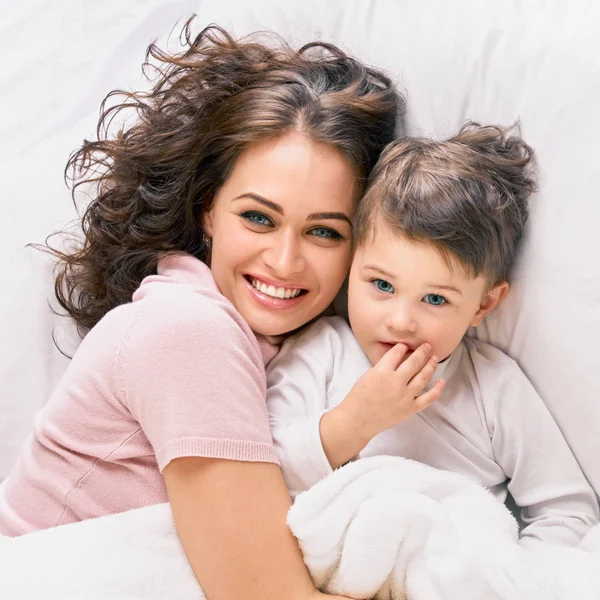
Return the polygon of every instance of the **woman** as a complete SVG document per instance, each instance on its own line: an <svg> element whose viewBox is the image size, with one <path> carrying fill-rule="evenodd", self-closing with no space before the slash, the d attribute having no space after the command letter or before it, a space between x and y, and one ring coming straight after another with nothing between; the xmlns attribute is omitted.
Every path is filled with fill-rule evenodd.
<svg viewBox="0 0 600 600"><path fill-rule="evenodd" d="M209 27L192 39L189 21L184 30L187 51L173 57L150 45L149 53L157 62L157 80L150 94L129 94L120 105L103 110L96 142L87 142L69 160L76 186L89 182L97 186L83 218L84 243L70 252L55 252L61 260L55 290L63 307L87 334L46 408L36 417L35 430L0 495L0 534L15 535L169 500L186 553L208 599L305 599L323 596L313 586L285 520L290 501L271 440L265 406L265 363L277 352L271 336L283 336L316 318L331 302L347 274L350 257L351 218L369 172L385 144L392 139L400 100L387 78L328 45L310 44L296 53L283 44L275 50L251 41L236 42L219 28ZM112 136L108 130L115 113L134 108L138 121Z"/></svg>

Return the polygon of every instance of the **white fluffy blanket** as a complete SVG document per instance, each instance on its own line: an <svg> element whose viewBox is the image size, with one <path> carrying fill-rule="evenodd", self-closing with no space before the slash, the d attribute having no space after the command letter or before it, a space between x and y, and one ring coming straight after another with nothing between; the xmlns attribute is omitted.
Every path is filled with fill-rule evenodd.
<svg viewBox="0 0 600 600"><path fill-rule="evenodd" d="M442 472L402 458L374 457L345 466L297 498L287 522L299 540L307 564L317 584L327 590L361 598L428 600L600 600L600 528L591 531L580 548L543 547L525 548L518 546L516 525L510 513L485 490L459 475ZM196 581L178 539L168 505L164 504L57 528L17 538L0 538L0 599L126 599L163 600L167 598L204 599L204 595Z"/></svg>
<svg viewBox="0 0 600 600"><path fill-rule="evenodd" d="M518 543L517 525L510 512L485 489L458 474L440 471L413 461L386 456L364 459L347 465L298 497L288 516L288 523L299 541L307 564L317 585L333 593L347 594L360 599L400 600L600 600L600 525L592 530L577 549L538 544L521 547Z"/></svg>

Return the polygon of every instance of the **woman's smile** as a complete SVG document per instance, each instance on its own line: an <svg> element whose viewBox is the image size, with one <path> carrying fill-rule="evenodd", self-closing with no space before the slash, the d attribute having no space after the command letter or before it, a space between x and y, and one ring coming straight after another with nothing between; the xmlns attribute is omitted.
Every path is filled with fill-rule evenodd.
<svg viewBox="0 0 600 600"><path fill-rule="evenodd" d="M282 284L278 285L272 281L268 283L264 280L248 276L244 276L244 282L252 299L265 308L274 309L285 309L295 307L306 299L308 292L305 288L291 287L287 287Z"/></svg>

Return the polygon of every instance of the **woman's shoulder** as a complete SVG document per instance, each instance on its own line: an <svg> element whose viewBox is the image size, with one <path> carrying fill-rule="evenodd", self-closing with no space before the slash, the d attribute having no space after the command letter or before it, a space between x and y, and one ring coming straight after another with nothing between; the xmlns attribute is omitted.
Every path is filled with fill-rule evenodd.
<svg viewBox="0 0 600 600"><path fill-rule="evenodd" d="M137 313L135 319L137 326L143 325L149 335L164 336L170 337L181 334L182 330L187 333L200 331L207 335L212 332L219 335L233 334L254 337L247 324L233 306L219 291L208 266L198 259L190 255L180 253L163 255L159 260L157 273L144 279L132 299L132 309Z"/></svg>
<svg viewBox="0 0 600 600"><path fill-rule="evenodd" d="M226 298L219 294L206 294L203 289L193 285L180 284L163 289L157 289L132 303L136 313L128 332L128 338L142 344L169 344L190 342L202 340L206 344L219 346L244 343L249 345L253 351L259 353L258 342L247 324Z"/></svg>
<svg viewBox="0 0 600 600"><path fill-rule="evenodd" d="M150 348L170 348L183 345L192 353L205 352L208 347L241 345L250 356L260 356L260 348L255 336L241 316L226 298L219 293L215 286L208 285L204 282L191 280L178 282L159 276L146 278L134 296L132 302L114 308L88 333L82 345L98 347L98 345L112 347L118 355L127 354L138 358Z"/></svg>
<svg viewBox="0 0 600 600"><path fill-rule="evenodd" d="M258 381L264 379L264 364L258 340L226 299L207 296L193 286L183 285L150 293L131 303L129 309L136 312L121 338L121 342L115 350L115 380L121 390L127 389L130 406L136 390L146 378L167 382L170 389L175 387L174 378L179 380L178 385L187 386L200 379L207 385L210 370L215 377L229 377L233 372L239 377Z"/></svg>
<svg viewBox="0 0 600 600"><path fill-rule="evenodd" d="M145 364L165 372L192 367L198 363L227 365L254 373L264 372L264 361L256 336L230 302L218 291L209 268L190 256L182 270L172 260L168 269L159 269L157 274L146 278L133 296L132 301L114 308L87 334L76 354L77 362L86 361L104 365L115 375L135 374ZM141 372L148 374L146 367Z"/></svg>

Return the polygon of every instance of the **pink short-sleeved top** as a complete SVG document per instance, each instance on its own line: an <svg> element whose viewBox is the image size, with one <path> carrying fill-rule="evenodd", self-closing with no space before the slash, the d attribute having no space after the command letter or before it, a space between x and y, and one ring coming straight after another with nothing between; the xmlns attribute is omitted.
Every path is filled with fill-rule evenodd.
<svg viewBox="0 0 600 600"><path fill-rule="evenodd" d="M265 402L266 392L265 365L277 350L256 337L228 300L219 292L209 268L195 257L183 254L167 254L160 259L156 275L145 278L130 303L111 310L86 336L47 405L36 416L33 431L16 466L0 489L0 533L10 536L168 501L162 471L173 458L198 456L247 461L278 462L271 436Z"/></svg>

